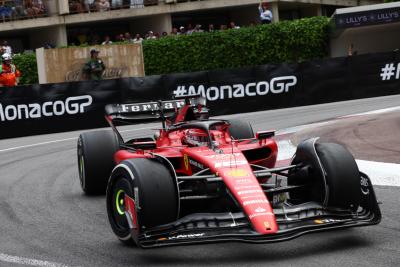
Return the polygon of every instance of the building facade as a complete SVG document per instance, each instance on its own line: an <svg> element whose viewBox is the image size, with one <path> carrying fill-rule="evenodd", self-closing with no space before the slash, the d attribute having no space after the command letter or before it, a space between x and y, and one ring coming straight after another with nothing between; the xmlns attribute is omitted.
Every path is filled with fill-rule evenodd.
<svg viewBox="0 0 400 267"><path fill-rule="evenodd" d="M217 29L222 25L228 25L231 21L240 26L246 26L259 23L258 7L260 0L199 0L195 1L181 0L5 0L9 1L10 13L4 12L0 20L0 40L7 40L13 47L16 52L31 50L48 45L55 46L79 45L85 43L101 42L105 35L109 35L113 40L116 34L128 32L133 35L137 33L142 34L152 31L156 33L170 33L173 28L184 26L201 24L205 31L209 24L214 24ZM273 21L288 20L321 15L331 16L337 8L374 4L382 2L374 0L267 0L268 5L273 14ZM16 3L22 3L23 12L17 13ZM26 1L32 3L27 6Z"/></svg>
<svg viewBox="0 0 400 267"><path fill-rule="evenodd" d="M337 9L334 14L333 19L335 30L331 33L330 48L330 53L331 57L338 57L350 55L357 55L380 52L396 51L398 53L400 46L400 2L387 3L372 5Z"/></svg>

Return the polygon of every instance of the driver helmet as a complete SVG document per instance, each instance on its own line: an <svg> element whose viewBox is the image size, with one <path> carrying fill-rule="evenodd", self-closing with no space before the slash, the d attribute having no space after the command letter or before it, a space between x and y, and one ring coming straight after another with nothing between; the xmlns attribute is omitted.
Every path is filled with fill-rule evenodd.
<svg viewBox="0 0 400 267"><path fill-rule="evenodd" d="M3 62L4 61L8 61L12 60L12 56L8 53L6 53L2 55Z"/></svg>
<svg viewBox="0 0 400 267"><path fill-rule="evenodd" d="M204 132L202 130L196 129L187 129L184 138L183 142L191 146L207 146L209 141L208 135Z"/></svg>

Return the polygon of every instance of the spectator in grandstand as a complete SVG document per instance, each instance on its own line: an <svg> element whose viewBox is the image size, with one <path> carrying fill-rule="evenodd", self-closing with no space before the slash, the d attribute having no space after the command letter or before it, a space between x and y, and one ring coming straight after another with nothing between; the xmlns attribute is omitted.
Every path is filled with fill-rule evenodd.
<svg viewBox="0 0 400 267"><path fill-rule="evenodd" d="M23 17L27 14L25 12L23 0L14 0L14 6L12 7L14 15L17 18Z"/></svg>
<svg viewBox="0 0 400 267"><path fill-rule="evenodd" d="M108 0L99 0L97 3L97 11L102 12L111 10L110 9L110 4Z"/></svg>
<svg viewBox="0 0 400 267"><path fill-rule="evenodd" d="M43 47L45 48L43 49L50 49L55 48L55 45L54 45L50 43L45 43Z"/></svg>
<svg viewBox="0 0 400 267"><path fill-rule="evenodd" d="M229 28L232 29L240 29L240 27L235 24L236 23L232 21L231 23L230 21Z"/></svg>
<svg viewBox="0 0 400 267"><path fill-rule="evenodd" d="M106 35L103 42L102 41L102 45L107 45L112 44L112 41L111 41L109 36L107 35Z"/></svg>
<svg viewBox="0 0 400 267"><path fill-rule="evenodd" d="M198 24L196 24L195 29L194 27L193 32L195 32L199 33L200 32L205 32L201 29L202 25Z"/></svg>
<svg viewBox="0 0 400 267"><path fill-rule="evenodd" d="M144 6L144 0L130 0L130 8L143 8Z"/></svg>
<svg viewBox="0 0 400 267"><path fill-rule="evenodd" d="M115 36L117 37L114 39L118 42L124 42L125 40L124 35L123 34L119 34Z"/></svg>
<svg viewBox="0 0 400 267"><path fill-rule="evenodd" d="M178 33L178 29L174 27L173 29L172 27L171 35L177 35Z"/></svg>
<svg viewBox="0 0 400 267"><path fill-rule="evenodd" d="M28 16L28 17L33 18L44 15L46 11L43 3L42 0L25 0L26 12Z"/></svg>
<svg viewBox="0 0 400 267"><path fill-rule="evenodd" d="M74 13L84 13L85 11L85 9L84 4L82 0L73 0L71 1L70 2L70 11Z"/></svg>
<svg viewBox="0 0 400 267"><path fill-rule="evenodd" d="M136 34L134 40L133 38L133 43L142 43L143 39L140 34Z"/></svg>
<svg viewBox="0 0 400 267"><path fill-rule="evenodd" d="M186 30L186 34L192 34L193 32L193 28L192 24L189 23L187 26Z"/></svg>
<svg viewBox="0 0 400 267"><path fill-rule="evenodd" d="M37 15L41 15L45 13L46 9L44 4L42 0L32 0L32 4L35 11Z"/></svg>
<svg viewBox="0 0 400 267"><path fill-rule="evenodd" d="M84 30L80 30L77 36L78 37L76 37L79 42L79 45L87 44L88 43L87 36Z"/></svg>
<svg viewBox="0 0 400 267"><path fill-rule="evenodd" d="M149 31L148 34L147 38L145 38L149 40L150 39L157 39L157 36L154 35L153 31Z"/></svg>
<svg viewBox="0 0 400 267"><path fill-rule="evenodd" d="M10 47L7 41L3 41L2 47L3 53L8 53L6 54L12 55L12 50L11 45Z"/></svg>
<svg viewBox="0 0 400 267"><path fill-rule="evenodd" d="M273 17L272 13L268 8L268 4L261 1L260 2L259 7L258 7L260 15L260 19L262 24L268 24L272 22Z"/></svg>
<svg viewBox="0 0 400 267"><path fill-rule="evenodd" d="M83 71L87 76L90 80L101 80L102 78L103 73L105 69L105 66L102 60L98 57L99 53L99 51L95 49L91 49L90 51L91 57L89 61L84 65L83 70Z"/></svg>
<svg viewBox="0 0 400 267"><path fill-rule="evenodd" d="M84 2L84 4L86 11L90 13L90 12L94 10L95 4L95 0L83 0Z"/></svg>
<svg viewBox="0 0 400 267"><path fill-rule="evenodd" d="M208 27L208 32L214 32L215 31L214 26L213 24L209 24Z"/></svg>
<svg viewBox="0 0 400 267"><path fill-rule="evenodd" d="M130 33L128 32L127 31L124 35L124 38L126 42L133 42L133 40Z"/></svg>
<svg viewBox="0 0 400 267"><path fill-rule="evenodd" d="M228 29L227 26L228 25L220 25L220 30L223 31Z"/></svg>
<svg viewBox="0 0 400 267"><path fill-rule="evenodd" d="M0 0L0 16L3 21L5 21L7 19L11 19L13 14L13 10L12 9L8 4L6 1L2 0L1 2Z"/></svg>
<svg viewBox="0 0 400 267"><path fill-rule="evenodd" d="M167 37L168 35L168 33L164 31L163 33L162 31L162 37Z"/></svg>
<svg viewBox="0 0 400 267"><path fill-rule="evenodd" d="M20 71L18 70L14 64L12 64L12 58L11 54L5 53L2 56L2 63L0 66L0 85L1 87L5 86L9 87L11 86L15 86L18 84L18 80L21 75Z"/></svg>
<svg viewBox="0 0 400 267"><path fill-rule="evenodd" d="M123 0L111 0L112 2L112 8L115 9L121 9L123 5Z"/></svg>
<svg viewBox="0 0 400 267"><path fill-rule="evenodd" d="M185 27L183 26L182 25L179 29L179 32L176 34L181 35L182 35L186 33Z"/></svg>

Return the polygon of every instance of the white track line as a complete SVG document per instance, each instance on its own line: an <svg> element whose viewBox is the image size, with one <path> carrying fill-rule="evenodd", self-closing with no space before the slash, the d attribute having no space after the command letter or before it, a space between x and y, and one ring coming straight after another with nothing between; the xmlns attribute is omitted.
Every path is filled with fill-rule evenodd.
<svg viewBox="0 0 400 267"><path fill-rule="evenodd" d="M0 150L0 153L5 152L22 149L28 148L45 145L56 143L64 142L73 140L77 140L77 137L73 137L71 138L61 139L44 142L26 145L14 147L3 149ZM120 131L122 133L127 132L131 132L143 130L153 129L155 127L144 127L142 128L132 129Z"/></svg>
<svg viewBox="0 0 400 267"><path fill-rule="evenodd" d="M389 186L400 186L400 164L388 163L377 162L361 160L356 160L358 166L360 170L368 175L374 185Z"/></svg>
<svg viewBox="0 0 400 267"><path fill-rule="evenodd" d="M0 153L3 152L11 151L21 149L33 147L50 144L55 143L63 142L73 140L77 140L77 138L75 137L71 138L69 138L56 140L44 142L33 144L20 146L8 148L0 150Z"/></svg>
<svg viewBox="0 0 400 267"><path fill-rule="evenodd" d="M348 115L343 116L339 117L340 119L344 118L348 118L352 117L368 115L379 114L391 112L395 111L400 110L400 106L398 106L396 107L387 108L383 109L375 110L367 112L359 113Z"/></svg>
<svg viewBox="0 0 400 267"><path fill-rule="evenodd" d="M395 111L400 110L400 106L396 106L398 107L394 107L376 110L361 113L357 113L338 117L327 121L313 123L295 126L280 130L276 132L276 135L283 135L292 134L306 129L320 127L334 123L341 119L356 117L361 116L370 115L381 114Z"/></svg>
<svg viewBox="0 0 400 267"><path fill-rule="evenodd" d="M1 253L0 254L0 262L7 263L12 263L22 265L36 266L43 267L68 267L68 265L63 264L54 262L46 261L39 260L21 257L14 256Z"/></svg>

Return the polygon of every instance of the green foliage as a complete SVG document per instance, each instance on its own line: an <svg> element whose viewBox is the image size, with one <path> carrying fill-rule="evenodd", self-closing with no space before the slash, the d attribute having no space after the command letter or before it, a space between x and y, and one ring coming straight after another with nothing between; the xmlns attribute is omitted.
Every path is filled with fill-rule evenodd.
<svg viewBox="0 0 400 267"><path fill-rule="evenodd" d="M173 36L166 37L156 40L143 40L143 49L146 75L162 74L182 72L188 72L226 68L233 68L274 63L302 61L327 56L329 24L329 19L325 17L314 17L291 21L284 21L277 23L224 31L217 31L213 33L195 33L191 35ZM38 82L36 59L34 54L14 55L14 62L23 74L19 84L33 84Z"/></svg>
<svg viewBox="0 0 400 267"><path fill-rule="evenodd" d="M31 84L35 84L38 83L38 74L37 67L36 58L35 54L17 54L13 56L13 62L16 66L21 72L22 75L20 79L19 85Z"/></svg>
<svg viewBox="0 0 400 267"><path fill-rule="evenodd" d="M225 68L232 68L273 63L301 61L327 56L329 19L325 17L313 17L291 21L284 21L277 23L211 33L195 33L191 35L177 36L171 36L156 40L147 40L143 42L143 47L146 75L161 74L180 72L187 72Z"/></svg>

